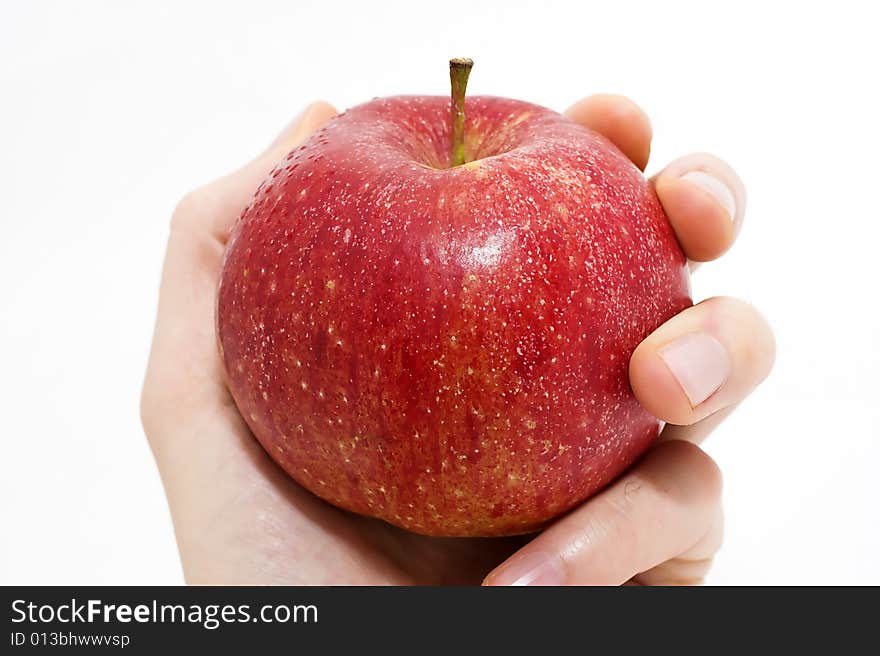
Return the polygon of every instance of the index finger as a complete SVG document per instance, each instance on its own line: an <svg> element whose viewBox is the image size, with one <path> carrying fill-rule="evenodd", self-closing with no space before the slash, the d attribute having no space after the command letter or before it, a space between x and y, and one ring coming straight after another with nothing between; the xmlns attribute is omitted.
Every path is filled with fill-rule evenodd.
<svg viewBox="0 0 880 656"><path fill-rule="evenodd" d="M325 122L337 113L334 107L322 100L311 104L281 132L267 149L256 158L239 169L191 192L179 203L172 220L172 227L210 236L224 243L229 230L259 185L286 154L309 136Z"/></svg>

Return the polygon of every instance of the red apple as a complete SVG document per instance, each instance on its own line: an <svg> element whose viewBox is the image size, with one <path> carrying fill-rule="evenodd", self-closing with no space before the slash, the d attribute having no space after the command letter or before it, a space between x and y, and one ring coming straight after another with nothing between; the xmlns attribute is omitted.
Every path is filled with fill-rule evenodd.
<svg viewBox="0 0 880 656"><path fill-rule="evenodd" d="M687 265L652 187L634 165L606 139L551 110L522 101L493 97L468 97L465 124L460 125L463 83L450 117L450 98L411 95L373 100L336 117L287 157L260 187L231 234L222 269L217 308L218 338L229 389L244 419L271 457L300 484L333 504L423 534L450 536L498 536L532 531L596 493L638 458L657 436L660 423L638 404L628 383L628 360L636 345L657 326L690 304Z"/></svg>

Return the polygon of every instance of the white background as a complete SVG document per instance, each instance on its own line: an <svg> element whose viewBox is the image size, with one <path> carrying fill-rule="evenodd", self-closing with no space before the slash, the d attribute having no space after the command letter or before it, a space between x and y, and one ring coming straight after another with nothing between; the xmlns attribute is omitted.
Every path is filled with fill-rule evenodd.
<svg viewBox="0 0 880 656"><path fill-rule="evenodd" d="M182 578L163 492L139 423L138 398L152 330L160 266L170 213L184 191L238 166L257 152L310 100L323 97L342 107L394 93L447 93L447 57L470 56L477 60L469 91L518 97L561 109L581 96L603 90L631 95L651 114L656 131L651 168L693 150L711 150L732 162L749 186L750 204L740 241L722 262L703 267L694 280L697 297L724 293L749 299L768 316L778 335L778 362L772 377L706 444L726 475L727 541L710 579L714 583L880 583L880 500L876 475L880 452L880 362L877 268L880 250L878 23L855 3L811 3L537 2L335 2L147 3L4 3L0 13L0 393L4 441L0 463L0 583L179 583Z"/></svg>

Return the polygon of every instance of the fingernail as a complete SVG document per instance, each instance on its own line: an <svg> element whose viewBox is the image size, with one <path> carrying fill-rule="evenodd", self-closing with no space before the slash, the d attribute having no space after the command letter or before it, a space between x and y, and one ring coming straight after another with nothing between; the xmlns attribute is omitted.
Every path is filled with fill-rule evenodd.
<svg viewBox="0 0 880 656"><path fill-rule="evenodd" d="M661 349L659 354L686 394L692 407L696 407L707 399L724 384L730 373L730 360L727 352L723 345L711 335L704 333L692 333L677 339Z"/></svg>
<svg viewBox="0 0 880 656"><path fill-rule="evenodd" d="M556 558L552 558L540 553L532 552L519 557L515 557L487 577L486 585L495 586L555 586L562 585L565 579L561 562Z"/></svg>
<svg viewBox="0 0 880 656"><path fill-rule="evenodd" d="M704 171L696 170L682 175L680 179L693 183L708 193L725 208L731 220L734 220L736 215L736 201L733 193L727 185L718 178Z"/></svg>

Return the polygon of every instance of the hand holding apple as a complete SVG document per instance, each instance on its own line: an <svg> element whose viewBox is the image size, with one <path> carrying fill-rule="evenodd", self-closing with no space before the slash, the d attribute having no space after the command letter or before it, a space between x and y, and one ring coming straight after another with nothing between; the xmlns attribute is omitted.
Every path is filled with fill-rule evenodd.
<svg viewBox="0 0 880 656"><path fill-rule="evenodd" d="M492 97L463 97L470 61L452 60L452 106L448 97L408 96L374 100L333 118L275 168L243 213L227 245L218 298L218 335L229 387L244 419L271 456L300 484L334 504L426 535L491 536L532 532L605 486L641 455L658 434L659 422L639 405L628 383L627 366L634 348L660 324L690 305L686 262L653 189L635 165L607 139L564 116L529 103Z"/></svg>
<svg viewBox="0 0 880 656"><path fill-rule="evenodd" d="M629 365L635 396L652 414L681 426L666 425L659 443L629 473L582 506L552 524L534 539L450 540L426 538L336 510L300 488L270 460L244 424L225 389L213 333L214 289L227 232L256 186L287 152L334 113L331 107L314 104L268 151L239 171L190 194L175 212L165 265L155 337L142 400L143 422L165 483L187 580L196 582L303 583L463 583L479 581L513 551L521 550L487 579L489 583L527 582L618 583L637 575L645 583L699 579L719 539L717 469L699 449L687 443L701 440L766 374L772 361L772 340L764 323L747 305L727 298L712 299L684 311L653 332L636 350ZM737 177L717 159L700 155L678 160L654 178L654 185L686 256L703 261L716 258L731 245L742 217L743 197ZM597 96L578 103L568 113L574 120L603 134L641 168L646 164L651 132L645 118L633 104L617 97ZM722 385L702 399L718 368L699 371L700 359L686 357L688 349L705 347L707 340L690 340L694 334L712 337L728 356L721 369ZM735 198L735 220L705 187L695 172L724 182ZM675 378L684 374L690 393ZM684 338L684 347L666 351Z"/></svg>

